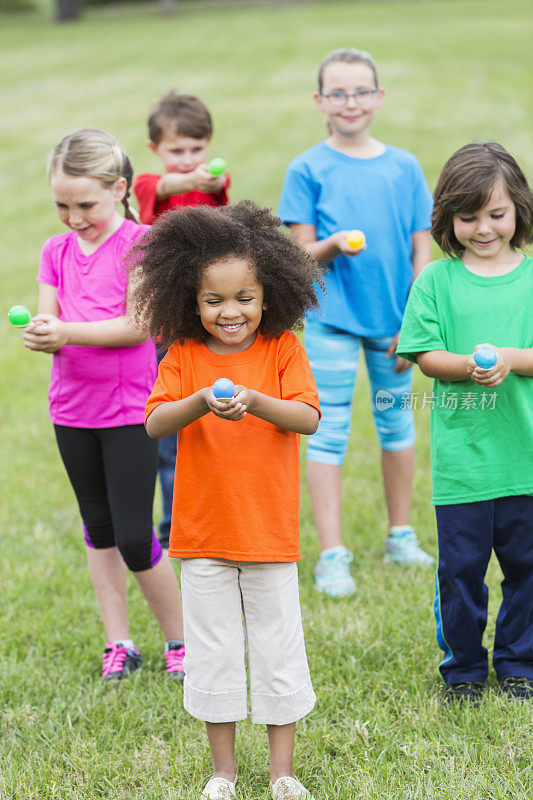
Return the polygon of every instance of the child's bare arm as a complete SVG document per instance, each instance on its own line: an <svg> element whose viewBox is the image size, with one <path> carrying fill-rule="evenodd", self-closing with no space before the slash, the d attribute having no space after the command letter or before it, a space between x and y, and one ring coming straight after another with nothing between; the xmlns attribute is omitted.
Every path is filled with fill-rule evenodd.
<svg viewBox="0 0 533 800"><path fill-rule="evenodd" d="M476 367L476 365L472 355L463 355L452 353L444 350L420 352L416 354L418 366L426 376L438 379L444 381L464 381L470 379Z"/></svg>
<svg viewBox="0 0 533 800"><path fill-rule="evenodd" d="M127 347L142 343L149 338L146 332L134 324L130 318L123 316L106 320L90 322L65 322L50 314L38 314L33 319L23 336L25 346L29 349L53 353L67 345L89 346L96 347Z"/></svg>
<svg viewBox="0 0 533 800"><path fill-rule="evenodd" d="M341 253L350 256L355 256L366 249L366 244L357 250L355 250L348 244L347 237L349 231L345 230L341 230L322 240L317 240L316 235L316 229L314 225L303 223L291 223L289 227L293 236L300 246L308 252L319 264L324 265L328 264Z"/></svg>
<svg viewBox="0 0 533 800"><path fill-rule="evenodd" d="M488 388L493 388L499 385L506 379L510 372L520 375L533 377L533 348L514 348L508 347L498 348L491 344L487 345L494 350L497 356L497 360L494 366L489 369L476 369L471 376L475 382Z"/></svg>
<svg viewBox="0 0 533 800"><path fill-rule="evenodd" d="M484 345L490 347L495 351L497 358L496 364L489 369L482 369L476 365L473 355L462 355L451 353L447 351L425 351L417 354L417 362L422 372L427 376L446 381L458 381L471 379L478 384L490 388L494 388L502 383L511 372L521 375L533 377L533 348L498 348L491 344L476 344L476 348Z"/></svg>
<svg viewBox="0 0 533 800"><path fill-rule="evenodd" d="M271 397L260 392L237 385L235 389L235 396L232 403L241 404L245 411L277 426L284 429L307 435L314 433L318 427L319 417L318 411L310 405L301 401L285 400Z"/></svg>
<svg viewBox="0 0 533 800"><path fill-rule="evenodd" d="M211 387L206 387L181 400L161 403L152 411L145 424L148 435L153 439L157 439L165 437L180 430L206 414L210 411L207 401L207 394L211 392Z"/></svg>
<svg viewBox="0 0 533 800"><path fill-rule="evenodd" d="M502 350L508 353L511 362L510 371L520 375L533 377L533 347L524 349L516 348L502 348Z"/></svg>
<svg viewBox="0 0 533 800"><path fill-rule="evenodd" d="M431 238L429 230L423 230L421 231L417 231L412 234L412 249L411 260L415 279L421 273L423 269L431 260Z"/></svg>
<svg viewBox="0 0 533 800"><path fill-rule="evenodd" d="M172 195L185 193L196 190L215 194L222 191L226 184L226 175L213 176L208 170L207 165L203 164L198 166L196 169L188 173L165 173L158 182L156 189L156 195L159 200L168 198Z"/></svg>
<svg viewBox="0 0 533 800"><path fill-rule="evenodd" d="M107 347L121 347L139 344L149 339L148 333L131 318L126 315L106 320L90 322L65 322L59 319L60 310L55 287L40 282L39 293L38 314L33 318L23 334L24 346L32 350L53 353L67 345Z"/></svg>
<svg viewBox="0 0 533 800"><path fill-rule="evenodd" d="M39 283L38 314L51 314L58 317L60 313L60 308L57 296L57 289L52 285L44 283Z"/></svg>

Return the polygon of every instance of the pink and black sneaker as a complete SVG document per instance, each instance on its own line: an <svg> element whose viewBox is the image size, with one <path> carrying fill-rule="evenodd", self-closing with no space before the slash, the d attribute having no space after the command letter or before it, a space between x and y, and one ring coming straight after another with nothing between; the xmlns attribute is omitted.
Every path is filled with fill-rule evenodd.
<svg viewBox="0 0 533 800"><path fill-rule="evenodd" d="M181 682L184 678L184 670L183 665L185 653L184 643L179 640L170 640L167 644L168 648L165 649L164 656L166 664L166 674L172 679Z"/></svg>
<svg viewBox="0 0 533 800"><path fill-rule="evenodd" d="M138 670L142 664L142 657L136 647L130 648L126 647L120 643L108 641L106 644L106 648L103 653L103 659L102 676L103 680L120 680Z"/></svg>

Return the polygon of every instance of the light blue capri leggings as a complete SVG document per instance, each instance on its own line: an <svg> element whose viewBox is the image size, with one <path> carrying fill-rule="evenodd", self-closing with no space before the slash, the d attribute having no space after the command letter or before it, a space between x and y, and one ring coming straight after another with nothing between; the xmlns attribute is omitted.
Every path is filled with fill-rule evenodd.
<svg viewBox="0 0 533 800"><path fill-rule="evenodd" d="M394 371L395 357L387 357L386 353L394 337L367 338L358 336L314 320L306 322L305 335L305 347L317 385L322 415L317 432L308 439L307 460L334 465L343 465L350 435L353 399L361 346L364 351L370 383L374 421L381 448L388 451L402 451L413 445L415 441L414 419L409 400L412 384L412 369L399 374Z"/></svg>

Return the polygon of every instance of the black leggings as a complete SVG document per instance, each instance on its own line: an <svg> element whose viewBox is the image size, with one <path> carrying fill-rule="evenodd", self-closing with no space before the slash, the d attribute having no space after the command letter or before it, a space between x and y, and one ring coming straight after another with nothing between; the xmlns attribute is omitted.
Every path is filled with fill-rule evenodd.
<svg viewBox="0 0 533 800"><path fill-rule="evenodd" d="M96 549L118 548L127 566L133 571L141 571L153 567L161 557L161 547L155 535L152 520L152 511L157 469L158 443L148 437L142 424L117 427L92 429L54 425L55 433L60 453L78 502L84 525L86 544Z"/></svg>

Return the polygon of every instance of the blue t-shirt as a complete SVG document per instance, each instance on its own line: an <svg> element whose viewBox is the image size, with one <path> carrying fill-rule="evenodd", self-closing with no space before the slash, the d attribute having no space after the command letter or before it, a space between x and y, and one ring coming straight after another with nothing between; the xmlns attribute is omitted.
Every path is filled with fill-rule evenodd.
<svg viewBox="0 0 533 800"><path fill-rule="evenodd" d="M383 154L370 159L359 159L344 154L321 142L295 158L288 167L277 213L285 223L304 223L316 226L317 239L321 240L340 230L361 229L366 235L367 249L355 257L339 255L327 269L325 275L326 295L321 294L321 311L310 311L308 317L361 336L373 337L392 336L399 331L413 275L411 259L413 233L431 228L432 197L420 165L413 154L387 144Z"/></svg>

